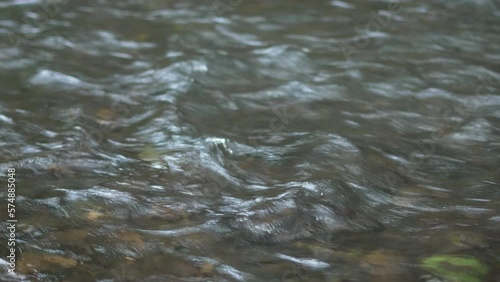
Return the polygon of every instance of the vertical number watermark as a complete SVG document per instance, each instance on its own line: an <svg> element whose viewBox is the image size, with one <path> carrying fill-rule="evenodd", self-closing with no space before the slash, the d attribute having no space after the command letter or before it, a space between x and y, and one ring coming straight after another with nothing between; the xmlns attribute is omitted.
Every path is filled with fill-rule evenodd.
<svg viewBox="0 0 500 282"><path fill-rule="evenodd" d="M7 189L8 193L7 202L7 212L8 216L7 223L7 229L9 234L8 241L7 245L9 250L7 258L9 265L8 272L12 274L15 270L16 264L16 222L17 224L15 203L16 201L16 189L15 168L9 168L7 171Z"/></svg>

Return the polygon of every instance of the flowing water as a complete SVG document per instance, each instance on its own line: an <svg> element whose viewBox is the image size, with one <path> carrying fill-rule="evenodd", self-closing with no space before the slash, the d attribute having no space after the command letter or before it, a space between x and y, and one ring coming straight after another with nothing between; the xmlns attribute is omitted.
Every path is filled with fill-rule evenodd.
<svg viewBox="0 0 500 282"><path fill-rule="evenodd" d="M500 3L492 0L350 1L256 1L244 0L184 1L162 0L121 1L101 0L13 0L0 2L0 167L3 172L16 168L17 259L15 275L8 273L7 228L2 228L1 281L446 281L499 281L500 263L500 52ZM7 226L7 177L4 173L1 210L2 226Z"/></svg>

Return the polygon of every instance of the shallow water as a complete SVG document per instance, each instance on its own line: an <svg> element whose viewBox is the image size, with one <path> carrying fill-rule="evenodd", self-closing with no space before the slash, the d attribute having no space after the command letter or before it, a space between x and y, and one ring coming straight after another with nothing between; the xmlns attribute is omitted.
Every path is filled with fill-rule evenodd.
<svg viewBox="0 0 500 282"><path fill-rule="evenodd" d="M12 0L0 3L0 70L0 166L3 172L12 167L16 168L17 258L16 275L7 274L7 248L0 248L3 281L444 281L446 274L425 267L424 259L438 255L468 258L480 263L487 271L469 271L472 276L459 281L498 281L500 270L500 170L500 3L488 0L382 2L378 1L183 1L155 0L133 1L81 0L50 2ZM7 191L2 189L1 217L7 218ZM2 237L10 236L4 227Z"/></svg>

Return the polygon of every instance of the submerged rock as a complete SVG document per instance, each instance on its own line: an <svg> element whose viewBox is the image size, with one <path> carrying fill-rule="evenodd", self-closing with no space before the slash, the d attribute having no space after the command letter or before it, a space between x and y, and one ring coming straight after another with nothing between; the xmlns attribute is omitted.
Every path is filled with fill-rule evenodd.
<svg viewBox="0 0 500 282"><path fill-rule="evenodd" d="M388 282L391 281L398 281L398 275L402 273L402 269L401 264L404 259L400 256L388 250L379 249L372 252L360 258L360 265L362 269L369 273L373 280L372 281Z"/></svg>
<svg viewBox="0 0 500 282"><path fill-rule="evenodd" d="M46 254L42 254L30 252L23 253L18 261L17 268L20 273L27 274L35 274L38 272L46 272L50 273L61 272L65 269L74 267L78 265L78 261L72 258L66 256L60 255Z"/></svg>

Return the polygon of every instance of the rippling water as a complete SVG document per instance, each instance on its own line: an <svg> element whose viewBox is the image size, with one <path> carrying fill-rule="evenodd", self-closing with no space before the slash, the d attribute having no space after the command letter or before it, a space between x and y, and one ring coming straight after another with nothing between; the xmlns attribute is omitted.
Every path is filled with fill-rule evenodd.
<svg viewBox="0 0 500 282"><path fill-rule="evenodd" d="M462 257L482 264L486 270L470 270L455 281L498 281L500 269L500 167L500 3L492 0L356 1L188 1L150 0L138 1L68 0L62 1L13 0L0 2L0 125L0 168L17 168L17 275L7 274L7 247L1 247L3 281L444 281L448 274L425 266L424 259L435 256ZM2 189L2 201L7 207L7 189ZM8 210L2 207L0 214L6 219ZM10 235L2 228L4 239Z"/></svg>

